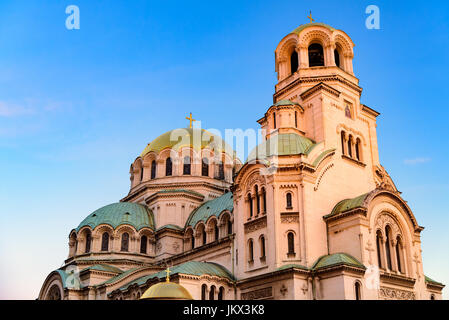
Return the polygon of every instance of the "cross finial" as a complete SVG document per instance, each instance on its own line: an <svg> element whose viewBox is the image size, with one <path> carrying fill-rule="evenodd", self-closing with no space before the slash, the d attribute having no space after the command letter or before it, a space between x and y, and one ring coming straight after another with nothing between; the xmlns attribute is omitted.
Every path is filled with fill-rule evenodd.
<svg viewBox="0 0 449 320"><path fill-rule="evenodd" d="M190 121L189 128L192 128L192 122L195 122L196 120L192 118L192 114L191 112L189 117L186 117L186 119Z"/></svg>
<svg viewBox="0 0 449 320"><path fill-rule="evenodd" d="M310 19L310 23L313 23L311 22L315 21L312 17L312 13L310 10L310 15L306 17Z"/></svg>
<svg viewBox="0 0 449 320"><path fill-rule="evenodd" d="M170 275L170 270L168 266L166 270L165 269L166 275L166 282L170 282L170 278L169 273Z"/></svg>

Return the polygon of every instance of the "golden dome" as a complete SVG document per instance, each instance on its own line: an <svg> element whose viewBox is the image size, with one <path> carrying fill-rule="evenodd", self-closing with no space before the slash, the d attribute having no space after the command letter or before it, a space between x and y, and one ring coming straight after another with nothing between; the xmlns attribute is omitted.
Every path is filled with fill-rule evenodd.
<svg viewBox="0 0 449 320"><path fill-rule="evenodd" d="M172 282L167 281L165 282L161 282L154 285L149 288L145 292L139 299L148 300L194 300L190 294L187 289L180 285Z"/></svg>

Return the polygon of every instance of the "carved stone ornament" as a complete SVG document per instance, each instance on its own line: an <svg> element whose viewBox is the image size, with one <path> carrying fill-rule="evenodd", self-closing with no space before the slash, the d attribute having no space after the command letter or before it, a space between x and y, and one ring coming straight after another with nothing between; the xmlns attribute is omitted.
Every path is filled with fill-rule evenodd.
<svg viewBox="0 0 449 320"><path fill-rule="evenodd" d="M383 166L380 165L375 167L376 186L378 189L382 189L394 192L398 192L391 178Z"/></svg>
<svg viewBox="0 0 449 320"><path fill-rule="evenodd" d="M383 231L388 224L390 226L394 237L392 238L396 238L397 235L401 233L397 223L389 214L383 213L376 218L376 220L375 225L377 229L379 229Z"/></svg>
<svg viewBox="0 0 449 320"><path fill-rule="evenodd" d="M252 291L243 293L241 295L241 299L244 300L255 300L259 299L268 298L272 297L272 287L267 287L269 288L265 288Z"/></svg>
<svg viewBox="0 0 449 320"><path fill-rule="evenodd" d="M244 227L245 231L245 233L249 233L266 227L267 225L266 215L264 217L245 223Z"/></svg>
<svg viewBox="0 0 449 320"><path fill-rule="evenodd" d="M386 287L381 287L379 290L379 296L381 299L390 300L416 300L416 296L414 292L397 289L390 288Z"/></svg>

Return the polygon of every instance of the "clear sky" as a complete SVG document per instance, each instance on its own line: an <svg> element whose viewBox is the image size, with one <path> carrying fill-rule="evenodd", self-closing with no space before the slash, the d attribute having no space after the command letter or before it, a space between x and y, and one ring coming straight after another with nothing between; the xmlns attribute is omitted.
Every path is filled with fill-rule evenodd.
<svg viewBox="0 0 449 320"><path fill-rule="evenodd" d="M381 163L389 172L423 227L422 246L425 274L449 285L449 218L447 204L449 197L448 143L449 129L449 107L447 101L447 75L449 71L449 1L283 1L190 1L1 0L0 8L0 299L36 299L46 275L61 266L68 253L68 233L86 216L97 208L119 200L129 192L129 166L151 140L170 129L186 126L185 116L190 112L202 122L203 128L259 128L256 122L271 104L275 85L274 51L279 41L297 26L308 22L306 17L311 9L316 20L345 31L355 42L354 71L364 89L361 102L382 113L378 120L378 136ZM80 30L67 30L65 8L72 3L80 7ZM380 7L380 30L367 30L365 9L370 3Z"/></svg>

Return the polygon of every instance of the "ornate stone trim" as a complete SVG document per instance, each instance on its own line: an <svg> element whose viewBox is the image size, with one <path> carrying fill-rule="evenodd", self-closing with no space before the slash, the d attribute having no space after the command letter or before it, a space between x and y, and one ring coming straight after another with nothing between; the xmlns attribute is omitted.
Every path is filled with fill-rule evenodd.
<svg viewBox="0 0 449 320"><path fill-rule="evenodd" d="M379 298L387 300L416 300L416 296L414 292L397 289L390 288L386 287L381 287L379 290Z"/></svg>
<svg viewBox="0 0 449 320"><path fill-rule="evenodd" d="M267 298L272 298L273 296L273 291L272 287L268 287L266 288L258 289L253 291L247 292L241 294L241 300L255 300Z"/></svg>
<svg viewBox="0 0 449 320"><path fill-rule="evenodd" d="M304 100L305 100L316 92L323 90L333 95L338 98L340 96L341 92L337 90L322 82L320 82L320 83L311 88L300 94L301 99Z"/></svg>
<svg viewBox="0 0 449 320"><path fill-rule="evenodd" d="M245 233L249 233L258 230L267 226L267 218L266 216L262 216L262 217L255 219L245 223L244 225L244 229Z"/></svg>
<svg viewBox="0 0 449 320"><path fill-rule="evenodd" d="M314 191L317 191L319 187L321 181L324 175L327 171L333 167L334 167L334 164L333 163L331 164L325 168L319 177L315 187L314 186Z"/></svg>
<svg viewBox="0 0 449 320"><path fill-rule="evenodd" d="M284 212L282 213L281 214L281 223L299 223L299 212Z"/></svg>

